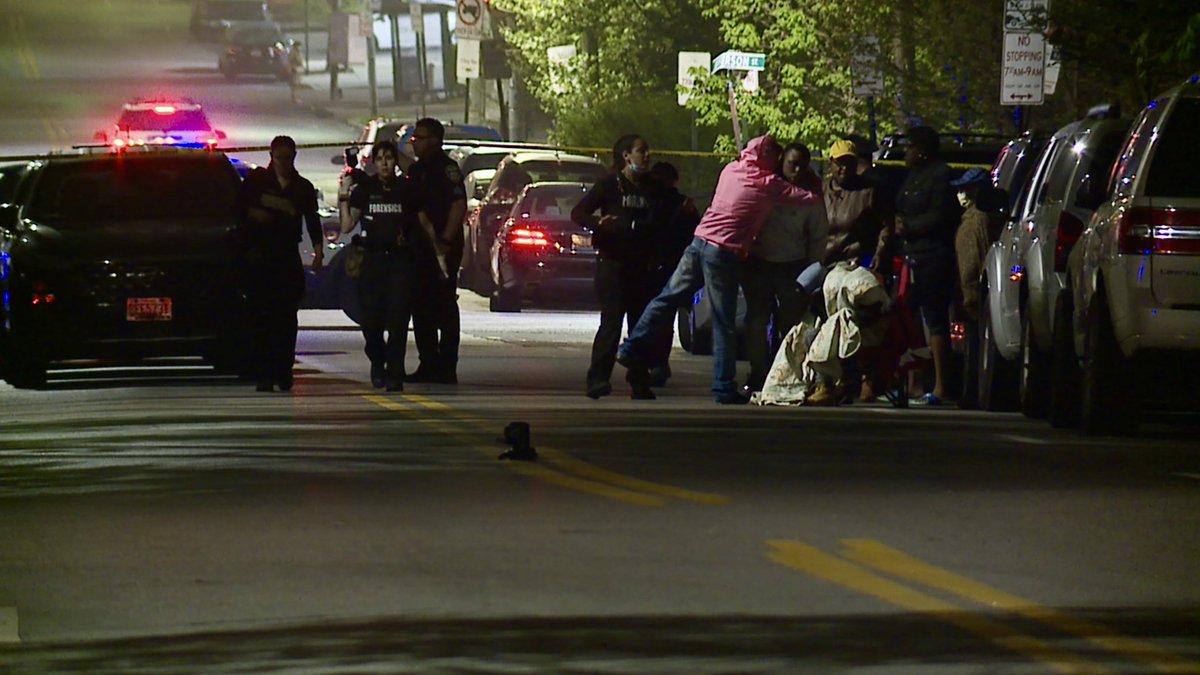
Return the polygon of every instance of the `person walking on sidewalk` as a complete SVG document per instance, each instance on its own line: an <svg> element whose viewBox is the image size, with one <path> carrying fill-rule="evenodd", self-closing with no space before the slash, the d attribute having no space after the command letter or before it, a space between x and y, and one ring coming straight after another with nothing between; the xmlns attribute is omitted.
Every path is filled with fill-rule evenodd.
<svg viewBox="0 0 1200 675"><path fill-rule="evenodd" d="M662 187L650 174L650 155L648 143L640 136L629 134L618 139L613 146L611 172L597 182L572 210L571 221L593 232L593 245L599 254L595 269L594 287L601 305L600 322L593 343L586 383L586 395L594 400L612 392L610 380L624 322L632 330L650 299L661 289L661 283L656 287L659 256L655 246L661 243L665 223L659 221L663 212L658 203L664 196ZM630 378L632 399L655 399L647 378Z"/></svg>
<svg viewBox="0 0 1200 675"><path fill-rule="evenodd" d="M295 167L297 148L294 140L287 136L277 136L270 142L270 165L252 170L242 184L235 205L239 245L238 260L243 276L247 315L247 354L249 374L255 378L258 392L272 392L276 386L284 392L292 390L299 307L305 291L304 273L297 247L302 235L302 225L308 232L314 253L312 268L319 271L323 260L324 239L317 209L317 193L312 183L298 174Z"/></svg>
<svg viewBox="0 0 1200 675"><path fill-rule="evenodd" d="M801 206L821 203L820 194L788 183L777 171L782 149L773 137L761 136L751 140L739 158L722 169L712 203L697 226L694 239L689 245L665 288L652 300L634 329L618 351L617 361L630 370L633 377L645 377L650 352L659 332L674 318L678 308L692 301L695 291L706 287L713 310L714 372L712 391L716 402L723 404L745 404L750 399L737 389L735 326L739 265L746 257L771 209L780 203Z"/></svg>
<svg viewBox="0 0 1200 675"><path fill-rule="evenodd" d="M366 354L370 363L371 386L393 392L403 391L405 358L415 279L415 259L418 250L426 251L433 246L421 234L413 231L411 181L408 176L400 177L396 173L398 149L394 141L378 141L372 148L371 157L378 170L375 176L367 176L354 185L348 175L339 190L339 203L341 232L346 235L361 223L365 250L358 286Z"/></svg>
<svg viewBox="0 0 1200 675"><path fill-rule="evenodd" d="M464 245L462 225L466 214L466 195L463 176L456 162L448 157L443 148L444 126L435 118L422 118L416 122L410 139L418 161L400 160L411 181L417 198L416 207L419 226L434 240L434 256L419 263L419 299L414 306L413 329L421 364L407 379L412 382L457 383L457 367L460 339L460 315L457 300L457 281Z"/></svg>

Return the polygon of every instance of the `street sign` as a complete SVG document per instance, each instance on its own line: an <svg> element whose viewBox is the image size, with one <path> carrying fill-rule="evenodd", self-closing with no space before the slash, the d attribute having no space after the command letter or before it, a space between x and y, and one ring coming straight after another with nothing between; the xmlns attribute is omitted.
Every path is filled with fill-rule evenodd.
<svg viewBox="0 0 1200 675"><path fill-rule="evenodd" d="M476 79L481 76L481 58L480 41L468 39L459 39L457 44L456 67L456 74L458 80Z"/></svg>
<svg viewBox="0 0 1200 675"><path fill-rule="evenodd" d="M491 40L493 37L489 11L483 0L457 0L457 13L456 34L458 39Z"/></svg>
<svg viewBox="0 0 1200 675"><path fill-rule="evenodd" d="M1045 49L1045 38L1041 33L1008 32L1004 33L1004 46L1002 62L1001 105L1041 105L1044 101Z"/></svg>
<svg viewBox="0 0 1200 675"><path fill-rule="evenodd" d="M691 73L692 69L700 69L706 72L710 72L712 59L711 54L707 52L682 51L678 53L677 101L680 106L686 105L691 96L691 90L694 86L695 78Z"/></svg>
<svg viewBox="0 0 1200 675"><path fill-rule="evenodd" d="M716 73L722 70L741 71L760 71L765 69L765 53L749 53L733 50L729 50L717 56L712 63L712 72Z"/></svg>
<svg viewBox="0 0 1200 675"><path fill-rule="evenodd" d="M864 97L884 95L884 85L883 78L878 66L879 58L878 38L872 36L864 38L857 43L851 55L851 67L853 91L854 95Z"/></svg>
<svg viewBox="0 0 1200 675"><path fill-rule="evenodd" d="M1046 27L1049 5L1049 0L1005 0L1004 25L1004 30L1012 32L1044 32Z"/></svg>
<svg viewBox="0 0 1200 675"><path fill-rule="evenodd" d="M1061 58L1058 46L1052 46L1047 49L1046 62L1044 76L1044 95L1049 96L1055 93L1061 67Z"/></svg>

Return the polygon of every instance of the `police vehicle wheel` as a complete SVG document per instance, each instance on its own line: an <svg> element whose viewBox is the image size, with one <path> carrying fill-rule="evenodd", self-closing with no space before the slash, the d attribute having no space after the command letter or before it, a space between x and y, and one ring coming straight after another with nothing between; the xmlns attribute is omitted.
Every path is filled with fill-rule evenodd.
<svg viewBox="0 0 1200 675"><path fill-rule="evenodd" d="M512 292L497 288L490 297L489 302L489 310L492 312L521 312L521 301L519 297Z"/></svg>

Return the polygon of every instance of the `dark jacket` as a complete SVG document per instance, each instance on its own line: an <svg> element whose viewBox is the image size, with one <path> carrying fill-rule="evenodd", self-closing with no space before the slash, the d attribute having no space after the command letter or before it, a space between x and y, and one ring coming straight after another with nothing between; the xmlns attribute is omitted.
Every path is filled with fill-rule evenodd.
<svg viewBox="0 0 1200 675"><path fill-rule="evenodd" d="M593 244L602 258L641 265L656 265L661 255L659 251L668 227L663 206L664 192L658 183L648 176L634 184L621 171L602 177L572 210L571 217L572 221L593 231ZM602 216L615 215L617 222L601 227L596 211Z"/></svg>
<svg viewBox="0 0 1200 675"><path fill-rule="evenodd" d="M896 217L904 222L904 233L900 236L903 242L902 254L915 259L953 256L955 232L961 216L961 209L958 205L955 192L950 185L951 171L946 163L938 159L931 159L910 168L896 198Z"/></svg>

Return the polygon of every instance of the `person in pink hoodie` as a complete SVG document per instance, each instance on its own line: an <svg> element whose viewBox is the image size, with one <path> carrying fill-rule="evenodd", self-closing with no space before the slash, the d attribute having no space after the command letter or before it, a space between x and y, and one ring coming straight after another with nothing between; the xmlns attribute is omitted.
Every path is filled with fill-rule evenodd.
<svg viewBox="0 0 1200 675"><path fill-rule="evenodd" d="M648 376L646 370L654 339L674 318L678 308L690 304L696 291L704 287L712 305L714 374L712 389L715 401L722 404L742 404L748 401L735 384L736 366L735 323L740 263L745 260L771 210L780 203L798 206L821 203L821 195L789 183L777 171L783 149L773 137L761 136L751 140L738 160L727 165L721 172L712 202L695 230L695 237L689 245L666 286L644 311L640 319L618 351L617 361L629 369L632 382Z"/></svg>

